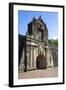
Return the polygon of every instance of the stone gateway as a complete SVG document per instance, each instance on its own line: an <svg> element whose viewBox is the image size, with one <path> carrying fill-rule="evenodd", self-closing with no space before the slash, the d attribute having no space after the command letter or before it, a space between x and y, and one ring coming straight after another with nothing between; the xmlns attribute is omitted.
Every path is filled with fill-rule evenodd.
<svg viewBox="0 0 66 90"><path fill-rule="evenodd" d="M28 24L28 29L25 36L21 35L19 35L19 70L24 71L32 70L37 69L46 69L46 68L58 66L58 48L54 46L49 44L48 39L48 29L46 23L42 20L41 16L37 19L34 17L32 21Z"/></svg>

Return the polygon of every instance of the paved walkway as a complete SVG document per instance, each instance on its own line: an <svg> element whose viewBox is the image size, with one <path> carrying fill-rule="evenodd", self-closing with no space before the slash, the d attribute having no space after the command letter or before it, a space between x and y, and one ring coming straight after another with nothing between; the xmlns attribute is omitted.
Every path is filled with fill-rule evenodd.
<svg viewBox="0 0 66 90"><path fill-rule="evenodd" d="M52 77L57 77L58 75L58 68L56 67L54 68L49 68L45 70L39 69L41 70L36 70L24 72L20 72L18 77L20 78L18 79L24 79L35 78L39 78Z"/></svg>

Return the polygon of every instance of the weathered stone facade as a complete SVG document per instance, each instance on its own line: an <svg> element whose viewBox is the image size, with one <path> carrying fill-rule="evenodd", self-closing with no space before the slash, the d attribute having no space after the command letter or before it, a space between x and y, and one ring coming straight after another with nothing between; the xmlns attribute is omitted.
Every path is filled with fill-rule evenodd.
<svg viewBox="0 0 66 90"><path fill-rule="evenodd" d="M28 31L26 32L26 36L19 36L19 70L25 71L30 70L37 69L37 63L36 65L37 59L37 58L41 51L41 54L45 57L45 61L46 61L44 64L45 67L46 65L46 68L51 67L58 66L58 49L57 48L53 46L48 43L48 31L47 26L43 20L42 20L41 16L37 19L36 20L34 16L33 20L28 24ZM40 62L41 64L41 61Z"/></svg>

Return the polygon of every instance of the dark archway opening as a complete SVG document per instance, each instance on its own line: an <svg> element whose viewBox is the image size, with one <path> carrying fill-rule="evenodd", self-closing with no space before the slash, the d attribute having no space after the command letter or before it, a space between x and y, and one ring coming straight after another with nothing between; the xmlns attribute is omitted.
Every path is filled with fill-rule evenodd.
<svg viewBox="0 0 66 90"><path fill-rule="evenodd" d="M46 69L46 59L44 55L43 54L39 54L37 57L36 61L36 65L37 69Z"/></svg>

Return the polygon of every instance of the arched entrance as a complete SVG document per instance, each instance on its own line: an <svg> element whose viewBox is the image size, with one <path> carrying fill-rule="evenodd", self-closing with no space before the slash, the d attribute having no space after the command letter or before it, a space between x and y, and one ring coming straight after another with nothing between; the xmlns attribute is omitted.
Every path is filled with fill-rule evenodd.
<svg viewBox="0 0 66 90"><path fill-rule="evenodd" d="M39 54L37 57L36 61L36 65L37 69L46 69L46 59L44 55L43 54Z"/></svg>

